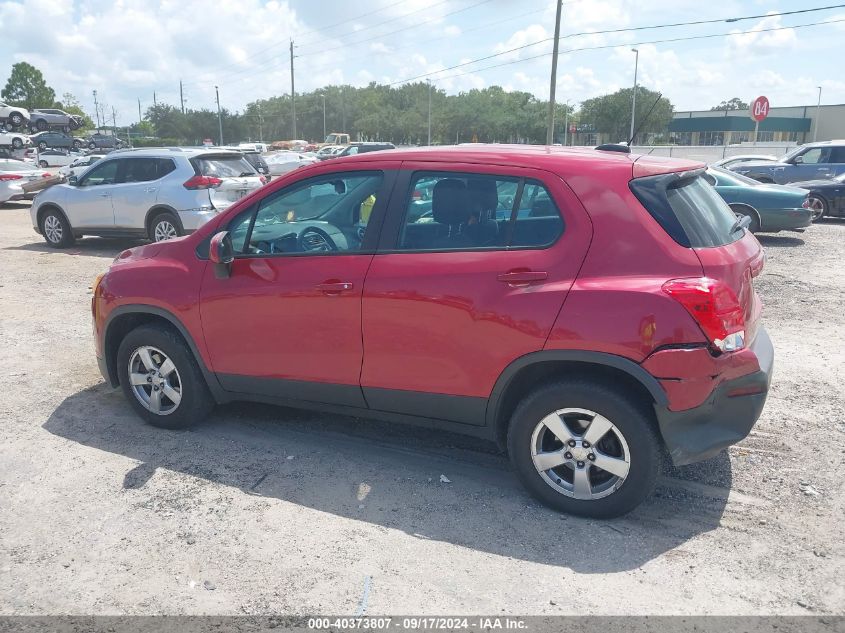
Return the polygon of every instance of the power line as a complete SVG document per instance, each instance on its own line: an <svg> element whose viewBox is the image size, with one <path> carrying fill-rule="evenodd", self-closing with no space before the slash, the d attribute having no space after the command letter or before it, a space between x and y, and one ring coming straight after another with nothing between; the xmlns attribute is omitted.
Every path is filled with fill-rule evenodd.
<svg viewBox="0 0 845 633"><path fill-rule="evenodd" d="M561 40L579 36L667 28L674 28L680 26L707 24L727 22L736 22L767 17L776 17L795 14L826 10L845 7L845 3L825 7L759 15L746 16L733 18L655 25L634 27L604 31L582 32L561 36ZM550 41L555 38L544 38L544 39L471 60L435 71L428 72L408 79L388 84L393 85L427 77L433 74L462 67L518 51ZM684 41L682 39L666 41ZM750 32L761 32L759 30ZM547 53L541 56L550 55Z"/></svg>
<svg viewBox="0 0 845 633"><path fill-rule="evenodd" d="M668 43L684 41L753 34L758 33L810 27L845 22L845 18L796 25L753 30L692 36L628 43L620 43L587 47L580 47L560 51L561 54L576 52L635 46L650 44ZM553 53L544 53L529 57L469 70L467 71L434 78L432 81L438 81L516 64L551 56ZM384 85L390 86L411 81L417 78L412 78L389 83ZM435 74L449 69L443 69L429 74Z"/></svg>

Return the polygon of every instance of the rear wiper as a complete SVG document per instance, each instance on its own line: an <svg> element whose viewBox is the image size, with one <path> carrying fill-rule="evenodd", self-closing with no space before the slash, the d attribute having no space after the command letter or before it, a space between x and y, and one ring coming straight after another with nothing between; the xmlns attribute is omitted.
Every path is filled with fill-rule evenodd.
<svg viewBox="0 0 845 633"><path fill-rule="evenodd" d="M729 232L731 235L741 229L746 229L750 226L751 222L751 217L746 215L742 215L737 217Z"/></svg>

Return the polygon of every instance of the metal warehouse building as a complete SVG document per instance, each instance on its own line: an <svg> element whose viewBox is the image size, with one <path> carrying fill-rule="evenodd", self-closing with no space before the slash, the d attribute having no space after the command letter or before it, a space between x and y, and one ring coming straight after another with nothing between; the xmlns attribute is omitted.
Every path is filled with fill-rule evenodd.
<svg viewBox="0 0 845 633"><path fill-rule="evenodd" d="M845 138L845 104L814 106L772 107L767 118L760 123L757 142L807 143L816 140L820 141ZM670 142L682 145L727 145L753 141L755 122L749 117L749 109L742 110L686 111L676 112L669 126Z"/></svg>

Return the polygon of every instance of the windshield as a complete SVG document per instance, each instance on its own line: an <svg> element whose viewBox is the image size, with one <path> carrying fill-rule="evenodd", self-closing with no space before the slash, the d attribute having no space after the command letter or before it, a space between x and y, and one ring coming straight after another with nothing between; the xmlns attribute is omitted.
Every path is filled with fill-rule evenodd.
<svg viewBox="0 0 845 633"><path fill-rule="evenodd" d="M804 147L800 146L793 149L782 156L778 158L778 162L786 162L803 151Z"/></svg>

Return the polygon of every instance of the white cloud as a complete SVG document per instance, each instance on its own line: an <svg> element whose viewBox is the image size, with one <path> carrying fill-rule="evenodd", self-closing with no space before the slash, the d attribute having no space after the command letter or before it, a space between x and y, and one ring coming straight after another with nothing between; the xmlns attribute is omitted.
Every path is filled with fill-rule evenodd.
<svg viewBox="0 0 845 633"><path fill-rule="evenodd" d="M762 55L774 53L784 53L794 47L798 40L795 30L790 28L766 31L765 29L783 28L780 16L773 15L762 19L750 28L741 30L735 29L730 33L742 33L727 38L728 50L728 55Z"/></svg>

